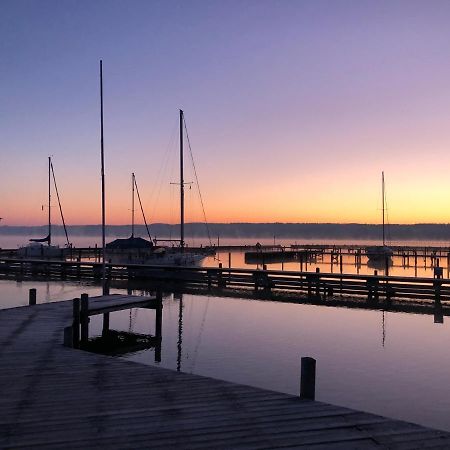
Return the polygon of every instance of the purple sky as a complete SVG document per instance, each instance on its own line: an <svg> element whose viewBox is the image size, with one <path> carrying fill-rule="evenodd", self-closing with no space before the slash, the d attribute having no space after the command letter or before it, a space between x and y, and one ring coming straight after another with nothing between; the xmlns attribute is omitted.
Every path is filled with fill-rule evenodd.
<svg viewBox="0 0 450 450"><path fill-rule="evenodd" d="M0 7L0 163L2 168L0 210L4 225L45 223L46 157L52 155L68 223L100 223L99 110L98 59L103 58L105 102L105 138L108 214L108 223L129 223L130 175L135 171L150 221L177 221L178 213L168 198L177 196L168 183L176 180L176 155L171 159L174 167L162 171L167 150L176 152L176 141L171 140L176 129L178 108L184 109L209 221L285 221L380 222L380 171L385 170L390 222L450 222L447 196L450 192L450 1L84 1L38 1L2 0ZM188 194L188 220L199 220L199 208ZM193 179L187 168L187 181Z"/></svg>

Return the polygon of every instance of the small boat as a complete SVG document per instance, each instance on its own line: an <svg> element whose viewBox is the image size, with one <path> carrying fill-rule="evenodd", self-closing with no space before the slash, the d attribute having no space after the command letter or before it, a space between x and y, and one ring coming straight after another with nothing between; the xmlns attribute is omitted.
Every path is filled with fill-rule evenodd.
<svg viewBox="0 0 450 450"><path fill-rule="evenodd" d="M365 251L369 261L385 261L390 259L393 255L393 251L390 247L386 245L385 232L385 189L384 172L382 172L382 245L376 246L370 246L366 247Z"/></svg>
<svg viewBox="0 0 450 450"><path fill-rule="evenodd" d="M54 185L58 200L59 207L67 241L67 247L70 247L70 244L65 223L58 191L51 157L48 157L48 235L43 238L32 238L30 244L20 247L17 251L16 255L21 258L53 258L57 259L64 258L66 253L66 248L61 248L57 245L52 245L52 234L51 211L51 180L53 175Z"/></svg>

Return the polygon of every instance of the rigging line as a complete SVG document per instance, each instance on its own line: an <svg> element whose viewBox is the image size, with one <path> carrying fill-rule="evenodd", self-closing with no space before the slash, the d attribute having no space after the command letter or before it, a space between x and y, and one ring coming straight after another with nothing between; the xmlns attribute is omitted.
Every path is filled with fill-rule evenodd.
<svg viewBox="0 0 450 450"><path fill-rule="evenodd" d="M146 219L142 204L138 187L136 179L136 177L134 177L134 181L139 202L141 211L143 216L144 223L149 237L150 241L152 240L151 237L148 225Z"/></svg>
<svg viewBox="0 0 450 450"><path fill-rule="evenodd" d="M60 211L62 221L68 247L70 247L70 243L69 240L66 226L64 218L58 190L56 182L54 170L52 162L50 162L50 165L54 183L55 189L57 195L58 203Z"/></svg>
<svg viewBox="0 0 450 450"><path fill-rule="evenodd" d="M191 160L193 166L195 179L196 179L196 183L202 208L205 223L209 242L209 245L212 246L212 244L209 227L204 206L204 204L199 184L196 168L192 152L191 145L187 128L185 117L183 115L184 126L186 134Z"/></svg>
<svg viewBox="0 0 450 450"><path fill-rule="evenodd" d="M156 217L156 211L160 200L161 192L163 184L163 180L165 176L168 172L169 168L173 166L171 163L174 157L174 152L171 151L174 145L176 138L178 125L178 121L175 121L173 129L168 142L165 148L165 152L163 156L163 160L159 168L153 190L152 190L150 199L153 204L152 217Z"/></svg>
<svg viewBox="0 0 450 450"><path fill-rule="evenodd" d="M204 332L206 317L207 316L210 299L211 298L209 295L208 297L202 320L198 337L194 351L191 368L191 373L194 371L196 364L198 353L199 348L201 344L203 332Z"/></svg>

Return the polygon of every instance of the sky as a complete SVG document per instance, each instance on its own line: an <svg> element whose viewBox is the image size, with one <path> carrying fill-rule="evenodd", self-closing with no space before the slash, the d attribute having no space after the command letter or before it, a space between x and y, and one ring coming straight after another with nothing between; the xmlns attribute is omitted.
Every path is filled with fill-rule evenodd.
<svg viewBox="0 0 450 450"><path fill-rule="evenodd" d="M0 215L3 225L37 225L46 223L47 157L51 155L67 224L101 223L99 60L103 59L106 186L106 221L110 224L131 223L131 172L135 173L148 222L178 222L178 182L178 109L183 108L208 222L346 222L377 223L381 221L381 171L385 172L388 214L390 223L450 222L450 26L450 1L244 0L230 1L0 0ZM202 221L202 211L194 183L187 186L186 221ZM187 148L185 181L195 182ZM58 209L54 194L51 209L56 224Z"/></svg>

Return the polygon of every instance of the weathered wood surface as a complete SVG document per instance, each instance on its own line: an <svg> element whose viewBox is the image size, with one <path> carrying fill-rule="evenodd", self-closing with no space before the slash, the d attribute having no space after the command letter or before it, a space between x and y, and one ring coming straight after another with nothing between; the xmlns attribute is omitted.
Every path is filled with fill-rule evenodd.
<svg viewBox="0 0 450 450"><path fill-rule="evenodd" d="M88 316L104 313L124 310L137 307L144 308L156 308L156 304L157 300L156 297L144 296L134 296L116 294L94 297L89 298Z"/></svg>
<svg viewBox="0 0 450 450"><path fill-rule="evenodd" d="M416 425L318 402L303 401L296 397L193 375L181 373L63 347L63 329L72 321L72 307L70 301L0 311L0 448L30 447L61 448L240 448L277 448L358 449L381 448L398 449L430 447L450 449L450 434Z"/></svg>

